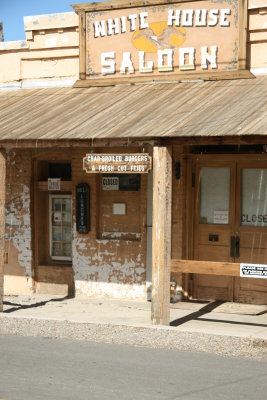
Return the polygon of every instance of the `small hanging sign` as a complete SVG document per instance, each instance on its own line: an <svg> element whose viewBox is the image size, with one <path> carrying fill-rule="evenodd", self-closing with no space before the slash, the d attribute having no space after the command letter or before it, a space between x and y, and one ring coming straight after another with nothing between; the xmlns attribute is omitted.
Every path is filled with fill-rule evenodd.
<svg viewBox="0 0 267 400"><path fill-rule="evenodd" d="M85 183L81 183L77 185L76 190L76 228L77 232L81 234L88 233L90 228L90 190L89 186Z"/></svg>
<svg viewBox="0 0 267 400"><path fill-rule="evenodd" d="M119 190L119 178L117 177L102 177L102 190Z"/></svg>
<svg viewBox="0 0 267 400"><path fill-rule="evenodd" d="M120 154L98 154L94 153L92 154L86 154L86 157L83 158L83 169L88 173L103 173L105 174L110 173L112 174L117 173L121 174L138 173L148 173L152 168L152 157L147 153Z"/></svg>

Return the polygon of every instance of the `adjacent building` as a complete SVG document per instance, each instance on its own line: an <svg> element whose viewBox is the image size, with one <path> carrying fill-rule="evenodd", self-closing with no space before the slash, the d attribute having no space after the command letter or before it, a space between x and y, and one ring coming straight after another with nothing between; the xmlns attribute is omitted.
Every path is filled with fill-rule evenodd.
<svg viewBox="0 0 267 400"><path fill-rule="evenodd" d="M3 42L4 40L4 35L3 24L0 20L0 42Z"/></svg>

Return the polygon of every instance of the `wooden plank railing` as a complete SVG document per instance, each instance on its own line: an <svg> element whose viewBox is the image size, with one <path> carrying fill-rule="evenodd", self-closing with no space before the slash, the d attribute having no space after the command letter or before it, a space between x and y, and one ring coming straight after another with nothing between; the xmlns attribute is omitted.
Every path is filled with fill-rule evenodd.
<svg viewBox="0 0 267 400"><path fill-rule="evenodd" d="M189 260L183 260L171 259L171 272L176 273L189 273L206 274L213 275L234 276L240 276L240 263L220 262L207 261Z"/></svg>

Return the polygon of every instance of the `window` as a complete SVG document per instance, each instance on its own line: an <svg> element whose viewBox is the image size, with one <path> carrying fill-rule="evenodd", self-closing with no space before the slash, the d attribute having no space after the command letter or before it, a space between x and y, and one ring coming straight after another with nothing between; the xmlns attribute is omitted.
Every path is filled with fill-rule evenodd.
<svg viewBox="0 0 267 400"><path fill-rule="evenodd" d="M200 224L229 224L230 193L230 168L211 168L206 167L202 168L201 167L200 176Z"/></svg>
<svg viewBox="0 0 267 400"><path fill-rule="evenodd" d="M67 260L71 261L72 257L72 195L50 195L50 211L49 215L50 219L50 255L52 259L57 260Z"/></svg>
<svg viewBox="0 0 267 400"><path fill-rule="evenodd" d="M57 163L53 162L55 163L48 163L48 177L51 178L59 178L64 181L67 181L72 179L71 163Z"/></svg>
<svg viewBox="0 0 267 400"><path fill-rule="evenodd" d="M141 217L142 213L142 205L145 203L141 201L143 195L141 187L141 174L120 174L109 174L98 178L103 180L100 186L99 196L98 221L98 239L131 240L141 240L141 228L143 221ZM143 176L143 180L147 179Z"/></svg>
<svg viewBox="0 0 267 400"><path fill-rule="evenodd" d="M72 173L71 162L59 162L43 160L39 160L38 163L38 170L37 177L38 181L47 181L48 178L59 178L63 181L71 181L72 179Z"/></svg>
<svg viewBox="0 0 267 400"><path fill-rule="evenodd" d="M241 226L267 226L267 168L242 168L242 211Z"/></svg>

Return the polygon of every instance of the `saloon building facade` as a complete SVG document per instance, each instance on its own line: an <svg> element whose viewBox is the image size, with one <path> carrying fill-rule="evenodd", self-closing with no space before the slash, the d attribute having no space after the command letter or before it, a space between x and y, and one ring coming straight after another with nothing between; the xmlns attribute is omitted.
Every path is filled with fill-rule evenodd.
<svg viewBox="0 0 267 400"><path fill-rule="evenodd" d="M75 13L28 17L24 19L26 40L0 43L0 90L1 202L1 294L22 294L39 293L152 300L152 318L155 323L168 323L170 294L183 299L213 299L267 305L267 30L267 4L265 0L137 1L74 5Z"/></svg>

